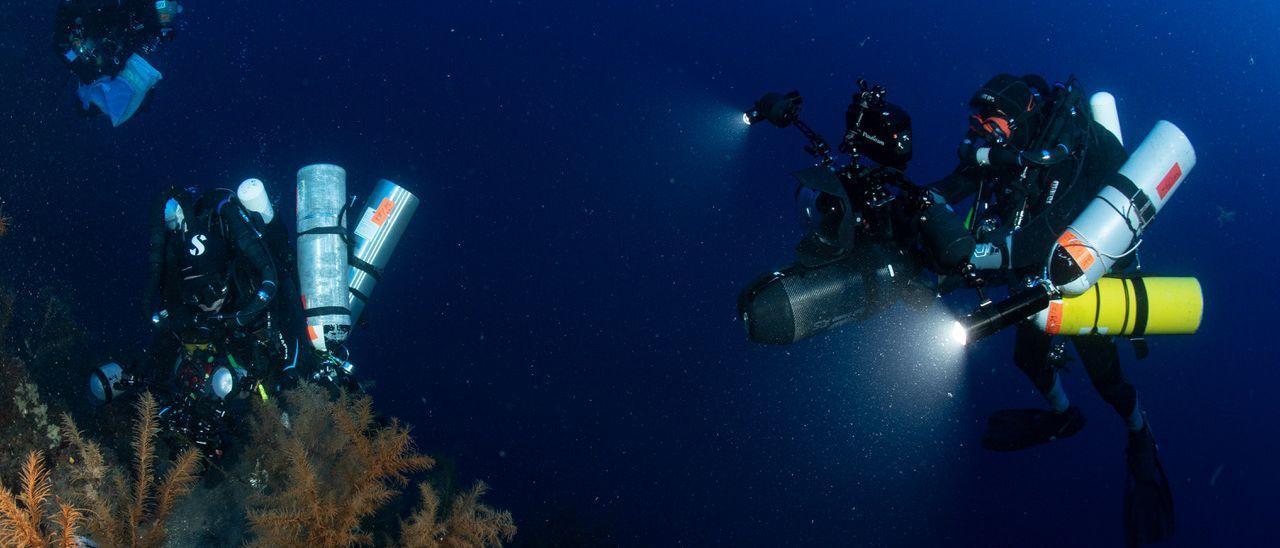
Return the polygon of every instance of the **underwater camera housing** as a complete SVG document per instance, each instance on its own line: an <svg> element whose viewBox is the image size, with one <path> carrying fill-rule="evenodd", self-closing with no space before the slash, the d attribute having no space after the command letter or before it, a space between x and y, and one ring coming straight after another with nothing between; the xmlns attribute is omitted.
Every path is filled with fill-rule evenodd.
<svg viewBox="0 0 1280 548"><path fill-rule="evenodd" d="M860 154L878 164L904 171L912 156L911 121L909 114L900 107L884 100L885 90L882 86L869 84L863 79L858 79L860 91L855 93L846 113L846 131L840 150L855 157Z"/></svg>
<svg viewBox="0 0 1280 548"><path fill-rule="evenodd" d="M739 295L739 310L750 340L770 344L790 344L852 321L868 318L903 297L914 296L922 286L914 282L923 264L908 250L913 221L928 204L920 198L927 194L908 180L902 172L911 156L910 118L901 108L884 101L885 88L858 81L860 89L846 113L847 132L839 150L852 156L848 162L840 162L825 139L798 118L802 99L798 92L765 94L744 117L750 123L767 120L776 127L796 127L808 140L805 150L816 159L818 165L792 173L798 184L795 196L800 221L807 231L796 249L797 261L789 267L761 276Z"/></svg>

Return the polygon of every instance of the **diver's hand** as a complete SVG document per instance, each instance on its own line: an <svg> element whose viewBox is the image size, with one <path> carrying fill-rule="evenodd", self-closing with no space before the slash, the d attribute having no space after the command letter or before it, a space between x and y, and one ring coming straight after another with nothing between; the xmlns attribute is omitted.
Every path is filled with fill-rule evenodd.
<svg viewBox="0 0 1280 548"><path fill-rule="evenodd" d="M999 245L991 243L978 243L968 261L976 270L998 270L1004 268L1006 263L1005 254Z"/></svg>

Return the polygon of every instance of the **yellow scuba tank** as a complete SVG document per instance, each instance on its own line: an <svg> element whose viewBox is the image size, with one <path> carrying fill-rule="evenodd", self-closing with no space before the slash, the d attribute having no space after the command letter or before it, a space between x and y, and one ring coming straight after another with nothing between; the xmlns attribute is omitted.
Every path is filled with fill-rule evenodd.
<svg viewBox="0 0 1280 548"><path fill-rule="evenodd" d="M1179 334L1193 334L1199 329L1203 311L1203 295L1198 280L1190 277L1143 277L1127 278L1103 277L1091 288L1079 295L1052 300L1049 307L1034 315L1035 323L1047 333L1055 335L1119 335L1140 337L1146 335Z"/></svg>

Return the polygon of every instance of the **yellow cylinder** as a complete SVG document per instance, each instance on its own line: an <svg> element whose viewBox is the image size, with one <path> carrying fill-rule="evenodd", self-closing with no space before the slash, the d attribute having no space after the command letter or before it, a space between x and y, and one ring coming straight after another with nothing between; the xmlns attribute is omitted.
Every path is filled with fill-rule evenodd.
<svg viewBox="0 0 1280 548"><path fill-rule="evenodd" d="M1193 334L1198 330L1203 312L1203 296L1198 279L1187 277L1149 277L1123 278L1105 277L1081 295L1051 301L1050 306L1035 316L1036 324L1047 333L1057 335L1113 335L1136 336L1172 334Z"/></svg>

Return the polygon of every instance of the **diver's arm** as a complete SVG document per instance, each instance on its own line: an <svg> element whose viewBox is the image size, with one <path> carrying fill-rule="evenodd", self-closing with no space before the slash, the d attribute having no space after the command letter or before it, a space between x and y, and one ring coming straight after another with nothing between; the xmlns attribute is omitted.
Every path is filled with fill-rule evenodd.
<svg viewBox="0 0 1280 548"><path fill-rule="evenodd" d="M221 314L217 317L236 327L243 327L253 322L260 314L264 312L278 291L279 283L277 269L261 234L254 226L242 207L231 201L225 201L219 207L219 213L222 217L235 247L259 275L260 279L252 300L244 305L236 312Z"/></svg>
<svg viewBox="0 0 1280 548"><path fill-rule="evenodd" d="M980 178L975 168L967 166L961 166L945 177L929 187L934 193L940 196L949 204L954 204L976 193L979 186Z"/></svg>

